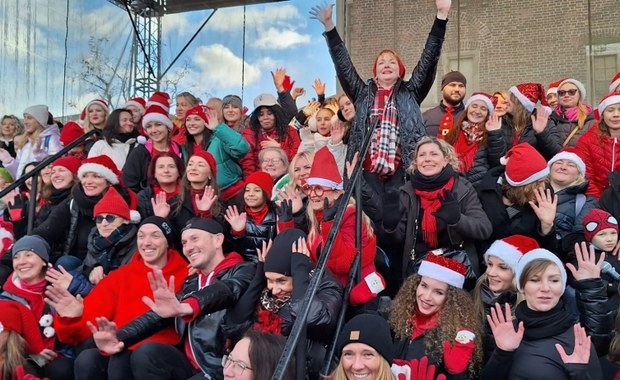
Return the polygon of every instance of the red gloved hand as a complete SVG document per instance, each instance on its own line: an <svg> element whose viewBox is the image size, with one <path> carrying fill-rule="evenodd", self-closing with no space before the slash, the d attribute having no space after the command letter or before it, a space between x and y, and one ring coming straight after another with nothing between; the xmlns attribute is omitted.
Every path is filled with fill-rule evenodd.
<svg viewBox="0 0 620 380"><path fill-rule="evenodd" d="M444 350L443 355L445 368L452 374L460 374L467 370L469 363L475 347L474 340L475 336L472 332L462 329L457 332L457 336L452 347L448 341L444 341Z"/></svg>
<svg viewBox="0 0 620 380"><path fill-rule="evenodd" d="M408 362L400 359L394 359L391 369L393 374L396 375L398 380L435 380L435 374L436 366L428 364L428 358L425 356L420 359L414 359ZM438 375L436 380L447 380L444 374Z"/></svg>
<svg viewBox="0 0 620 380"><path fill-rule="evenodd" d="M290 92L293 88L295 81L291 81L291 77L287 75L286 75L284 79L283 86L286 91Z"/></svg>

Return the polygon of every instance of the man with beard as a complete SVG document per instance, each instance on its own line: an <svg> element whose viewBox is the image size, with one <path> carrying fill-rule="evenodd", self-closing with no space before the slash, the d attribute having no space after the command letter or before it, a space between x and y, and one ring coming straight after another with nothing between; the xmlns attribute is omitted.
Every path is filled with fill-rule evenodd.
<svg viewBox="0 0 620 380"><path fill-rule="evenodd" d="M464 109L463 99L465 98L467 81L463 74L458 71L449 71L442 79L441 85L442 91L442 100L438 106L430 109L423 113L424 122L428 136L437 137L443 139L444 137L452 127Z"/></svg>

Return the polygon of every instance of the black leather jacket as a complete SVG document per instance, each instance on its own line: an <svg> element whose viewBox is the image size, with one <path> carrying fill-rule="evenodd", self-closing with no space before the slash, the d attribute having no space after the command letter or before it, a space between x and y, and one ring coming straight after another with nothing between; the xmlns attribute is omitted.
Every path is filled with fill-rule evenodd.
<svg viewBox="0 0 620 380"><path fill-rule="evenodd" d="M231 231L230 238L234 245L235 243L236 251L238 252L245 258L243 260L255 262L257 261L257 257L256 248L262 248L262 241L266 242L274 238L277 233L277 218L275 210L269 209L262 222L258 223L250 217L247 218L245 233L240 236L235 236Z"/></svg>
<svg viewBox="0 0 620 380"><path fill-rule="evenodd" d="M426 136L426 132L419 104L424 100L431 88L436 75L437 66L446 30L447 20L435 19L434 23L419 61L413 70L411 78L407 81L399 80L395 85L394 90L396 95L395 100L398 111L398 119L400 130L400 144L403 168L409 167L410 157L417 141ZM374 81L365 82L359 75L352 62L344 43L335 28L324 33L340 84L347 95L355 105L356 115L348 143L347 160L351 160L354 153L361 148L364 131L370 127L369 115L374 102L377 86Z"/></svg>
<svg viewBox="0 0 620 380"><path fill-rule="evenodd" d="M199 302L201 312L191 323L186 323L180 318L162 318L151 311L144 314L122 328L118 333L119 340L123 341L126 348L140 341L174 322L176 329L185 339L189 339L190 347L201 370L212 379L223 379L221 362L225 349L225 338L221 326L227 309L235 305L248 287L254 275L255 267L253 263L244 262L219 272L216 276L216 280L206 287L199 289L199 277L195 275L187 278L184 283L182 289L177 295L178 299L194 298Z"/></svg>

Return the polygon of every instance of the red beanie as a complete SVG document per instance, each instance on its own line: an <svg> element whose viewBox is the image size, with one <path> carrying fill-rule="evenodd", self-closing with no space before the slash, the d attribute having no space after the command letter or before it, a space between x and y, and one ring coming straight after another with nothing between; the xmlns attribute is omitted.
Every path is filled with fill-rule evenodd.
<svg viewBox="0 0 620 380"><path fill-rule="evenodd" d="M213 178L216 179L217 177L217 164L215 159L212 154L207 151L203 150L198 150L194 152L193 156L197 156L203 158L208 164L210 168Z"/></svg>
<svg viewBox="0 0 620 380"><path fill-rule="evenodd" d="M257 171L249 176L246 180L246 185L251 183L256 185L262 189L266 194L268 199L272 199L272 192L274 184L274 180L269 173L262 171Z"/></svg>
<svg viewBox="0 0 620 380"><path fill-rule="evenodd" d="M39 330L39 326L31 311L23 305L15 301L5 300L0 300L0 310L3 310L0 314L0 333L4 331L13 331L23 337L27 344L30 353L37 354L41 352L45 347Z"/></svg>
<svg viewBox="0 0 620 380"><path fill-rule="evenodd" d="M71 156L66 156L58 159L52 163L52 167L61 166L66 168L71 172L72 172L74 176L77 176L79 168L81 164L81 162L77 157Z"/></svg>
<svg viewBox="0 0 620 380"><path fill-rule="evenodd" d="M83 135L84 135L84 131L82 127L77 123L73 121L68 121L64 126L61 132L60 136L60 140L65 147L75 140Z"/></svg>
<svg viewBox="0 0 620 380"><path fill-rule="evenodd" d="M208 118L206 114L206 109L207 107L203 105L197 105L193 107L186 111L185 115L185 119L187 119L187 117L191 115L195 115L201 118L206 123L208 123Z"/></svg>
<svg viewBox="0 0 620 380"><path fill-rule="evenodd" d="M380 52L379 53L376 57L373 64L373 77L377 78L376 68L377 62L380 57L384 54L389 54L393 55L396 59L398 63L399 69L399 76L401 79L404 78L405 72L405 67L401 59L397 53L390 49L385 49Z"/></svg>
<svg viewBox="0 0 620 380"><path fill-rule="evenodd" d="M131 220L129 206L127 203L113 186L110 186L102 198L95 206L93 212L93 217L102 214L110 214L118 216L123 218L127 220Z"/></svg>
<svg viewBox="0 0 620 380"><path fill-rule="evenodd" d="M549 168L545 159L539 152L528 143L521 143L512 147L499 161L506 166L505 175L506 181L512 186L523 186L534 182L546 177L549 173Z"/></svg>
<svg viewBox="0 0 620 380"><path fill-rule="evenodd" d="M611 228L618 231L618 222L614 216L607 212L601 209L592 209L584 218L582 223L584 228L584 236L587 241L591 242L594 236L599 232L605 229Z"/></svg>

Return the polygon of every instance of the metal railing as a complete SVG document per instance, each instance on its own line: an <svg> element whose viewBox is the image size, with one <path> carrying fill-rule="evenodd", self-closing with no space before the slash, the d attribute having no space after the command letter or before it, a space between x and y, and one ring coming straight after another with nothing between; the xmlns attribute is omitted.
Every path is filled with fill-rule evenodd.
<svg viewBox="0 0 620 380"><path fill-rule="evenodd" d="M327 262L332 252L332 246L349 202L343 201L338 206L334 220L321 254L319 258L299 313L294 323L279 361L271 380L281 380L296 348L297 352L296 360L304 359L299 352L305 352L306 344L305 340L306 322L311 305L326 269ZM378 117L372 124L371 129L365 131L363 141L356 164L353 170L343 194L343 200L348 200L352 196L354 188L356 189L356 224L357 256L346 288L349 293L359 271L361 248L362 213L361 190L360 182L363 162L371 142L372 133L378 124ZM344 321L346 310L341 311L338 318L338 324L335 332L339 332ZM335 334L330 351L333 358L337 336ZM297 379L304 379L304 372L295 374ZM348 293L343 300L343 310L348 302ZM295 367L299 368L300 364Z"/></svg>
<svg viewBox="0 0 620 380"><path fill-rule="evenodd" d="M0 192L0 199L13 190L25 183L28 179L32 177L32 181L30 193L30 200L28 204L27 234L31 234L35 217L35 211L38 187L38 174L46 167L57 159L62 157L72 149L84 142L98 132L95 128L76 139L68 145L55 154L47 157L33 168L32 170L26 173L2 190Z"/></svg>

